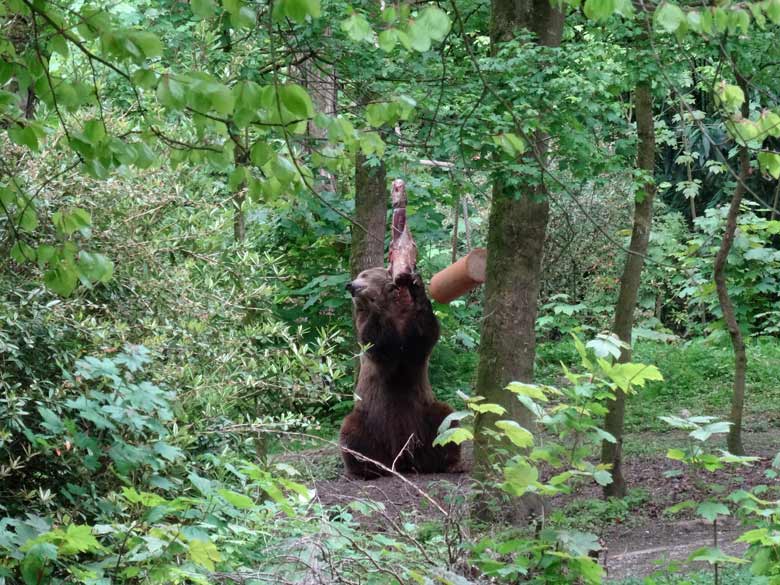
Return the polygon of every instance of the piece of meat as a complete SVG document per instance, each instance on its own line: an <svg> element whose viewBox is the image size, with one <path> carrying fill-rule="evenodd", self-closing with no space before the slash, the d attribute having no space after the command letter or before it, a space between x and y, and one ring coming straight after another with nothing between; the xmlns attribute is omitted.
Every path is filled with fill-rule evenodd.
<svg viewBox="0 0 780 585"><path fill-rule="evenodd" d="M416 269L417 247L407 225L406 211L407 199L404 180L396 179L392 186L392 196L393 214L391 232L392 237L389 252L389 272L395 285L410 285Z"/></svg>

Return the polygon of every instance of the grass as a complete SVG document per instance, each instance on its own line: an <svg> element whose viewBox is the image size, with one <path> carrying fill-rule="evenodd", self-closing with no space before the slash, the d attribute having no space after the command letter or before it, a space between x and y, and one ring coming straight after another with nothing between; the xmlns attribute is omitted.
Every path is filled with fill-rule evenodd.
<svg viewBox="0 0 780 585"><path fill-rule="evenodd" d="M713 571L706 571L685 572L671 567L668 571L660 570L651 576L639 578L632 578L616 581L606 581L615 585L711 585L715 583ZM744 567L728 568L721 567L719 574L719 585L746 585L752 583L762 583L766 582L752 576L749 569Z"/></svg>

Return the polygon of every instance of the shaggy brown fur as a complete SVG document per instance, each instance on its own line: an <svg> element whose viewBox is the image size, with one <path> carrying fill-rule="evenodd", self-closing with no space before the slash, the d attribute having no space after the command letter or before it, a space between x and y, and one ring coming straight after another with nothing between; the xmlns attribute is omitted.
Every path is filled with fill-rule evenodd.
<svg viewBox="0 0 780 585"><path fill-rule="evenodd" d="M339 439L342 445L381 463L400 472L440 472L453 470L460 462L460 448L452 444L442 447L432 447L440 423L453 409L446 404L436 401L428 377L428 363L431 352L439 336L439 325L419 276L406 275L403 282L394 283L385 268L373 268L363 272L347 286L353 297L356 313L356 328L359 342L370 347L361 357L360 370L356 391L358 398L354 410L345 418ZM344 451L343 458L349 475L364 478L372 478L386 473L378 467Z"/></svg>

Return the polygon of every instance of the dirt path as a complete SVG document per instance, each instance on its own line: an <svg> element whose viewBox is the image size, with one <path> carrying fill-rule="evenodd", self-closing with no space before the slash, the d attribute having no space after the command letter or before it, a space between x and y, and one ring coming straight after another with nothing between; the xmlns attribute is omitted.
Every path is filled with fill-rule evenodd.
<svg viewBox="0 0 780 585"><path fill-rule="evenodd" d="M705 483L718 483L725 487L724 495L738 488L744 489L767 482L764 472L771 464L770 451L765 451L760 461L751 467L742 467L695 478L687 476L667 477L667 472L677 468L675 463L661 456L633 457L625 467L626 477L630 478L632 488L641 487L645 495L624 518L600 518L600 526L590 529L600 535L605 544L600 560L605 567L609 580L648 576L670 561L684 562L690 554L699 548L712 545L712 527L688 515L672 519L663 511L670 506L688 499L701 501L707 497ZM336 449L324 449L304 456L306 467L312 470L332 469L335 473L328 479L316 479L317 473L311 476L319 501L325 506L346 505L356 501L380 502L384 507L380 512L361 519L369 530L386 531L388 526L400 518L418 523L443 518L442 510L458 517L466 514L466 501L473 484L468 473L410 476L406 478L386 477L371 481L355 481L341 475ZM720 525L718 540L725 553L740 556L745 546L733 542L742 532L733 520ZM575 494L552 500L551 507L559 509L582 499L600 498L600 487L588 485L581 488Z"/></svg>

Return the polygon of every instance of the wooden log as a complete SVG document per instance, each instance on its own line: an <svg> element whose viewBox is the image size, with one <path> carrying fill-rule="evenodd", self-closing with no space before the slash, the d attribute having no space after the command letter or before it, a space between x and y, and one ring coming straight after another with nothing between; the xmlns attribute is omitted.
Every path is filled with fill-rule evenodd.
<svg viewBox="0 0 780 585"><path fill-rule="evenodd" d="M397 179L393 182L391 195L392 195L393 214L391 231L392 237L389 252L389 273L397 284L400 276L407 280L416 270L417 247L408 228L406 214L407 197L404 180Z"/></svg>
<svg viewBox="0 0 780 585"><path fill-rule="evenodd" d="M476 248L453 264L434 275L430 283L429 290L431 297L441 303L448 303L472 290L486 281L486 250L482 248Z"/></svg>

